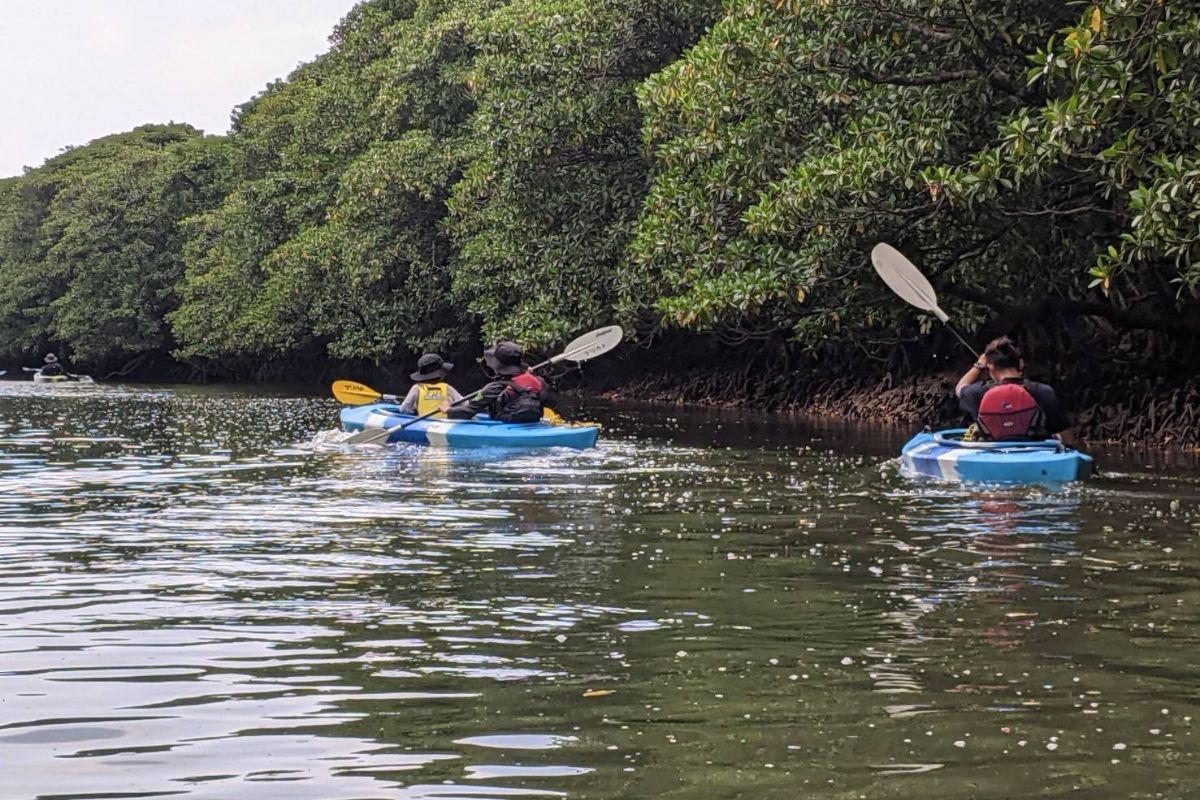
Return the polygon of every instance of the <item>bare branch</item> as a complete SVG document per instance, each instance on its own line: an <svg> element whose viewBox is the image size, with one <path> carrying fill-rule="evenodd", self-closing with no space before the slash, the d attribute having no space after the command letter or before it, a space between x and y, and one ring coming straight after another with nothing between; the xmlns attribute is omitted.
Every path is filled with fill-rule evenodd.
<svg viewBox="0 0 1200 800"><path fill-rule="evenodd" d="M936 26L924 19L902 14L891 10L885 9L878 3L869 3L870 7L881 16L923 36L940 41L950 41L961 35L957 31Z"/></svg>
<svg viewBox="0 0 1200 800"><path fill-rule="evenodd" d="M979 77L980 73L975 69L947 71L922 75L882 75L857 67L852 67L851 71L854 76L875 84L907 86L922 86L944 84Z"/></svg>

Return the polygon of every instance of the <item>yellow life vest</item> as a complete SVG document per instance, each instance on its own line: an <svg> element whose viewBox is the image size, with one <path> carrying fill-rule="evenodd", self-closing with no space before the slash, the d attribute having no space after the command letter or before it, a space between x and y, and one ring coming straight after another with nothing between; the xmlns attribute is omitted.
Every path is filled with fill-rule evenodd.
<svg viewBox="0 0 1200 800"><path fill-rule="evenodd" d="M449 385L444 382L431 382L418 384L418 393L416 409L417 415L421 416L436 411L442 403L450 401ZM437 413L436 417L445 418L445 413Z"/></svg>

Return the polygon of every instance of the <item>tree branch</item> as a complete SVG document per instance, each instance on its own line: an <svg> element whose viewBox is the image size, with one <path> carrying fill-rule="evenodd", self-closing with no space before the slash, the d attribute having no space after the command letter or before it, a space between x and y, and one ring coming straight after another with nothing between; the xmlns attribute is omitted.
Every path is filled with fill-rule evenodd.
<svg viewBox="0 0 1200 800"><path fill-rule="evenodd" d="M944 84L979 77L980 73L975 69L947 71L922 75L882 75L857 67L853 67L849 69L854 76L874 84L908 86L922 86Z"/></svg>
<svg viewBox="0 0 1200 800"><path fill-rule="evenodd" d="M1106 303L1057 297L1048 297L1036 303L1020 306L1002 302L987 294L963 287L946 287L945 292L950 295L981 304L992 309L1004 318L1017 322L1044 323L1051 318L1068 319L1085 316L1104 319L1121 328L1148 330L1193 336L1200 335L1200 317L1193 316L1169 316L1160 309L1144 307L1129 309L1121 309Z"/></svg>
<svg viewBox="0 0 1200 800"><path fill-rule="evenodd" d="M870 7L881 16L906 28L913 32L938 41L951 41L958 36L960 32L935 26L924 20L918 22L918 18L901 14L891 10L885 9L878 3L871 3Z"/></svg>

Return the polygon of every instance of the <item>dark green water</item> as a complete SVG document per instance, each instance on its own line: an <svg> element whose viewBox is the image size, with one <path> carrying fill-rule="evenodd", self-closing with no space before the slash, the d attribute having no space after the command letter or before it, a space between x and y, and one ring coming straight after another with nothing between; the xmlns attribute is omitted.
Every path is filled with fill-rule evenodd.
<svg viewBox="0 0 1200 800"><path fill-rule="evenodd" d="M416 449L346 448L335 443L333 401L220 390L123 388L67 389L0 383L0 798L557 798L1091 798L1188 798L1200 794L1200 480L1187 462L1149 471L1134 458L1087 485L1056 490L966 488L909 481L889 464L899 434L601 407L592 409L611 429L594 451L479 456Z"/></svg>

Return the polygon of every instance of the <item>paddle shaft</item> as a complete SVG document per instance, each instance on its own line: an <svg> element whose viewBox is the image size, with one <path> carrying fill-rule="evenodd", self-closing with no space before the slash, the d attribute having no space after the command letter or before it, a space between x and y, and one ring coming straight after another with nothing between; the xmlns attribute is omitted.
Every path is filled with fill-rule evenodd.
<svg viewBox="0 0 1200 800"><path fill-rule="evenodd" d="M879 243L872 250L871 259L876 271L890 289L899 297L914 307L934 314L978 361L980 356L973 346L965 339L949 321L949 317L939 306L935 290L928 280L908 258L889 244Z"/></svg>
<svg viewBox="0 0 1200 800"><path fill-rule="evenodd" d="M981 357L981 356L972 345L968 343L965 339L948 320L943 323L948 330L952 333L967 350L973 354L977 362Z"/></svg>

